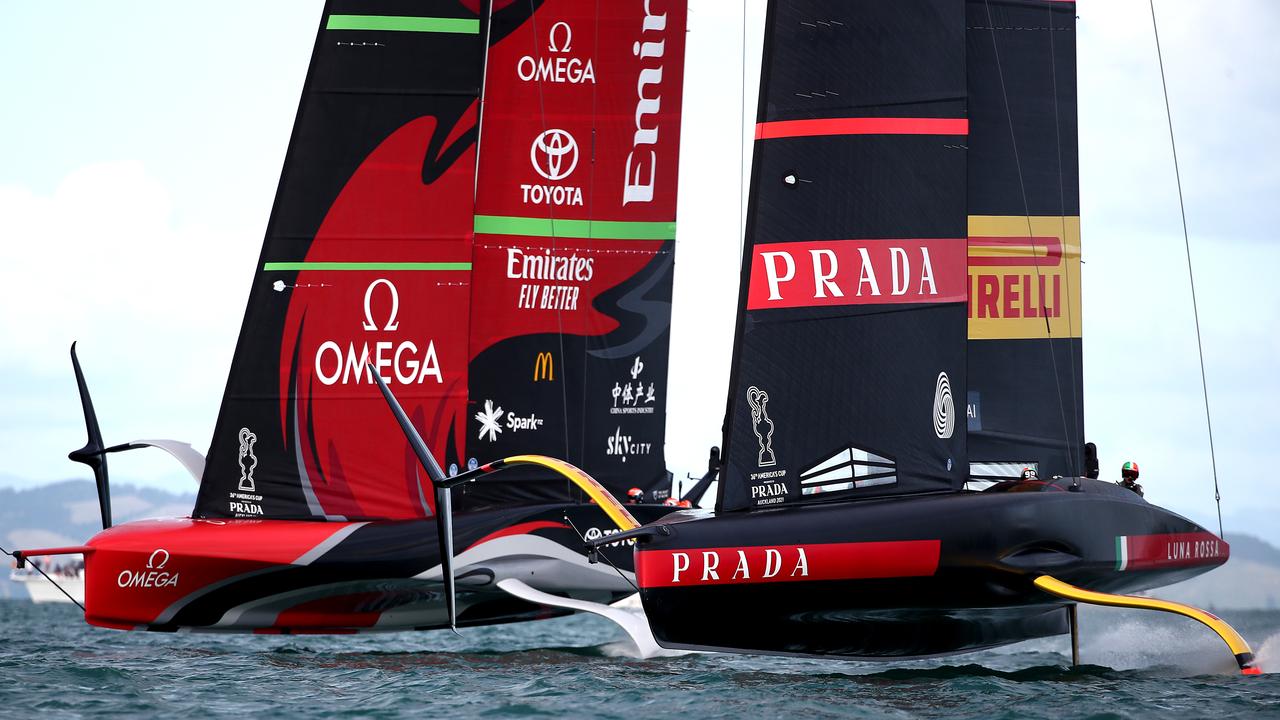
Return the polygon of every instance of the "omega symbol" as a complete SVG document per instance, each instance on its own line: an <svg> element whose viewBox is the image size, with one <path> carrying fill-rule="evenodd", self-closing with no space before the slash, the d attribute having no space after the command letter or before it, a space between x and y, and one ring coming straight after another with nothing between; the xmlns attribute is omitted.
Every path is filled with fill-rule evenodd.
<svg viewBox="0 0 1280 720"><path fill-rule="evenodd" d="M550 29L548 50L553 53L567 53L571 51L572 37L572 28L567 22L561 21L554 24ZM563 28L562 36L563 42L557 47L557 35L561 28Z"/></svg>
<svg viewBox="0 0 1280 720"><path fill-rule="evenodd" d="M364 296L364 307L365 321L362 328L367 331L374 331L378 329L378 324L374 321L371 304L375 288L383 284L389 289L391 298L391 308L387 324L381 328L385 331L394 331L398 329L397 318L398 314L399 300L397 288L389 280L380 278L371 283L368 287Z"/></svg>

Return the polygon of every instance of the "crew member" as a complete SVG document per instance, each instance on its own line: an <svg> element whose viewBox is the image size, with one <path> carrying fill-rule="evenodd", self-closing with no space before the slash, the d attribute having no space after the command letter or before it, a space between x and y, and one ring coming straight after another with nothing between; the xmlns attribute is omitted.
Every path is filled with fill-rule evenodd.
<svg viewBox="0 0 1280 720"><path fill-rule="evenodd" d="M1142 487L1137 481L1139 476L1139 468L1137 463L1132 461L1128 461L1123 464L1121 472L1122 478L1118 484L1125 488L1134 492L1140 496L1144 495Z"/></svg>
<svg viewBox="0 0 1280 720"><path fill-rule="evenodd" d="M640 488L632 487L627 492L627 504L637 505L642 503L643 497L643 492Z"/></svg>
<svg viewBox="0 0 1280 720"><path fill-rule="evenodd" d="M1037 471L1031 467L1024 467L1021 473L1021 481L1038 481Z"/></svg>
<svg viewBox="0 0 1280 720"><path fill-rule="evenodd" d="M669 497L664 500L663 505L670 507L677 507L678 503L677 499L673 497Z"/></svg>

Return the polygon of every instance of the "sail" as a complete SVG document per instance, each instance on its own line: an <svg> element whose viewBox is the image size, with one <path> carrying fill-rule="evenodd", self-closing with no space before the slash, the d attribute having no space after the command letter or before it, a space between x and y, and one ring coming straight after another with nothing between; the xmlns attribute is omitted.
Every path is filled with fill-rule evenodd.
<svg viewBox="0 0 1280 720"><path fill-rule="evenodd" d="M1052 0L971 0L967 3L969 115L968 194L969 222L969 342L967 412L972 473L974 478L999 479L1018 476L1023 467L1035 467L1041 477L1084 473L1078 153L1076 107L1075 3Z"/></svg>
<svg viewBox="0 0 1280 720"><path fill-rule="evenodd" d="M431 0L427 2L330 0L325 10L196 506L197 517L420 518L434 513L432 489L365 367L369 363L390 386L442 464L453 469L516 452L565 454L620 486L658 487L665 475L662 453L685 0L597 4L580 0ZM567 496L562 484L524 482L515 474L498 485L500 504ZM604 433L610 382L630 376L626 417L612 418L620 443Z"/></svg>
<svg viewBox="0 0 1280 720"><path fill-rule="evenodd" d="M356 518L415 518L432 514L430 486L364 365L373 363L441 457L448 456L451 432L462 425L466 399L467 333L478 112L485 30L480 3L330 0L325 8L196 505L197 517Z"/></svg>
<svg viewBox="0 0 1280 720"><path fill-rule="evenodd" d="M791 503L952 490L961 486L968 470L963 426L958 426L956 399L965 397L966 139L965 8L948 0L903 0L851 3L840 0L772 0L768 13L735 346L724 440L725 458L717 510L737 510Z"/></svg>
<svg viewBox="0 0 1280 720"><path fill-rule="evenodd" d="M661 500L670 490L663 451L666 409L686 0L545 0L528 19L492 44L487 62L473 256L466 439L466 462L530 452L556 455L580 466L620 497L632 486L645 490L647 500ZM514 469L459 489L459 507L570 497L566 482L536 470Z"/></svg>

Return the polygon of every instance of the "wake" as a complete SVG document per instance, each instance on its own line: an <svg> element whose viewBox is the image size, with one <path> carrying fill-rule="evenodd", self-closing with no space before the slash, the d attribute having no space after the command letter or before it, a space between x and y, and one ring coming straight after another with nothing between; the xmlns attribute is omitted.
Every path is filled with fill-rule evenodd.
<svg viewBox="0 0 1280 720"><path fill-rule="evenodd" d="M1280 671L1280 633L1275 633L1262 642L1255 653L1255 665L1265 674L1272 674Z"/></svg>

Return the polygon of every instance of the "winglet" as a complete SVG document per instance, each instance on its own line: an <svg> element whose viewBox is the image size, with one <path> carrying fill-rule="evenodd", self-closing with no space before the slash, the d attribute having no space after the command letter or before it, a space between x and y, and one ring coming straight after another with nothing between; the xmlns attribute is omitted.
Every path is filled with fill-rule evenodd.
<svg viewBox="0 0 1280 720"><path fill-rule="evenodd" d="M76 352L76 343L72 342L70 352L87 432L87 441L84 447L69 453L69 459L89 466L94 472L99 502L102 527L106 529L112 526L112 519L107 461L104 454L105 449L91 397Z"/></svg>
<svg viewBox="0 0 1280 720"><path fill-rule="evenodd" d="M1034 584L1042 590L1059 597L1095 605L1153 610L1182 615L1200 622L1208 627L1224 640L1234 655L1243 675L1261 675L1261 669L1254 665L1255 656L1248 644L1238 632L1227 623L1211 613L1188 605L1160 599L1103 593L1076 587L1045 574L1034 579Z"/></svg>

